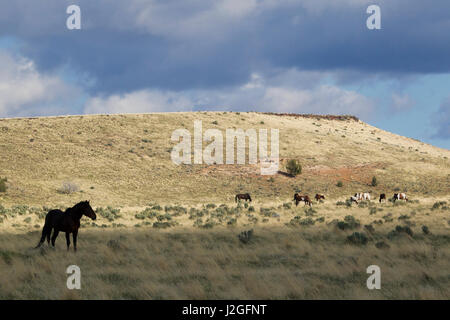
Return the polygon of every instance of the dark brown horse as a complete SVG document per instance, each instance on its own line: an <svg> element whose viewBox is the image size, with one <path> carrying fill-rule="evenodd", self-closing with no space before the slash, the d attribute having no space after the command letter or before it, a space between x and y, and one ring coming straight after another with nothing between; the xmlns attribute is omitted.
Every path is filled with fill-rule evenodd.
<svg viewBox="0 0 450 320"><path fill-rule="evenodd" d="M60 210L52 210L47 213L40 241L36 248L40 247L47 237L48 244L50 244L50 236L53 229L53 234L51 238L52 246L55 247L55 241L60 231L66 233L67 250L69 250L70 244L70 233L73 234L74 251L76 251L77 238L78 230L80 226L80 220L83 215L85 215L93 220L96 220L96 215L89 203L89 201L83 201L70 208L66 209L64 213Z"/></svg>
<svg viewBox="0 0 450 320"><path fill-rule="evenodd" d="M245 201L249 200L251 202L252 200L249 193L244 193L246 194L237 194L235 197L235 202L237 202L239 200L245 200Z"/></svg>
<svg viewBox="0 0 450 320"><path fill-rule="evenodd" d="M386 196L383 192L381 195L380 193L379 201L381 204L382 200L386 201Z"/></svg>
<svg viewBox="0 0 450 320"><path fill-rule="evenodd" d="M325 200L325 196L321 194L316 194L315 197L316 201L318 201L322 199Z"/></svg>
<svg viewBox="0 0 450 320"><path fill-rule="evenodd" d="M295 193L294 196L294 200L296 204L297 207L298 205L298 203L302 201L304 201L306 206L308 204L310 207L312 203L308 195L300 195L297 193Z"/></svg>

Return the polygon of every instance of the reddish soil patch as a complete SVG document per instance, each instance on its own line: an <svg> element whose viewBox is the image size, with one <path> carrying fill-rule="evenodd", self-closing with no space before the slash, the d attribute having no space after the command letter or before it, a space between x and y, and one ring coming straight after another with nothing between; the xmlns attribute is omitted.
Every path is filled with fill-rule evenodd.
<svg viewBox="0 0 450 320"><path fill-rule="evenodd" d="M323 166L319 166L307 168L304 169L304 173L309 175L322 177L327 180L340 181L338 180L349 182L354 181L368 183L370 182L375 170L384 166L380 163L372 163L370 164L365 164L354 166L349 166L334 168L327 167Z"/></svg>

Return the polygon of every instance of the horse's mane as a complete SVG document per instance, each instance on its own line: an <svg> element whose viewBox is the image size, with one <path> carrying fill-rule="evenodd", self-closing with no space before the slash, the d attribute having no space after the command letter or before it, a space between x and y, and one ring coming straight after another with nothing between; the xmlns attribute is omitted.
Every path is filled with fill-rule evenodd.
<svg viewBox="0 0 450 320"><path fill-rule="evenodd" d="M76 204L72 207L66 209L64 213L70 214L71 213L74 211L78 210L81 206L87 203L86 201L82 201Z"/></svg>

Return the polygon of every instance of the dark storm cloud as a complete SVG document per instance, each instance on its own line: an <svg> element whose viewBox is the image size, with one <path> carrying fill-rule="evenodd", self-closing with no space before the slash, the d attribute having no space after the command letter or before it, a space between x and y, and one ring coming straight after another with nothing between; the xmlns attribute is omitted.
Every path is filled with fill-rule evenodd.
<svg viewBox="0 0 450 320"><path fill-rule="evenodd" d="M0 27L2 35L15 36L23 42L22 53L35 61L38 69L46 71L65 65L90 74L96 81L89 91L108 93L152 88L176 90L216 88L242 85L248 81L252 72L269 73L275 69L291 69L318 71L354 71L356 79L376 73L398 75L416 73L442 73L450 71L450 1L436 0L431 3L417 0L377 1L382 11L382 30L371 31L366 28L366 8L372 1L359 0L273 1L144 1L140 0L120 1L63 1L51 0L40 2L1 0ZM65 28L66 8L70 4L79 4L82 11L82 31L70 31Z"/></svg>

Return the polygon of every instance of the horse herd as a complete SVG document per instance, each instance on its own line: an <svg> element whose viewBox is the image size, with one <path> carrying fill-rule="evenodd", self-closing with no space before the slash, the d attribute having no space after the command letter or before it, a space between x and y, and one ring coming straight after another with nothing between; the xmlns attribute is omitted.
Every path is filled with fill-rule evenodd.
<svg viewBox="0 0 450 320"><path fill-rule="evenodd" d="M80 226L80 218L84 215L96 221L96 215L89 203L89 201L82 201L74 206L65 210L65 212L58 210L50 210L45 217L45 223L42 232L41 238L36 248L38 248L43 244L46 239L49 245L51 243L54 248L55 242L59 232L65 232L67 246L67 250L69 250L70 244L70 235L72 232L74 250L77 251L77 240L78 230ZM302 201L307 205L311 206L312 202L308 195L301 195L295 192L294 199L296 206ZM365 200L370 201L370 193L356 193L354 196L350 197L350 201L358 203L358 201ZM249 193L242 194L238 194L234 197L236 202L239 200L252 201L251 197ZM392 201L401 200L409 201L405 193L395 193ZM321 194L316 194L314 198L317 201L324 200L325 196ZM379 201L386 200L386 195L384 194L380 194Z"/></svg>
<svg viewBox="0 0 450 320"><path fill-rule="evenodd" d="M370 201L371 199L370 193L356 193L350 197L350 201L358 204L358 201L362 201L365 200ZM298 203L303 201L307 205L312 206L312 201L308 195L301 195L295 192L293 202L294 200L297 207ZM409 201L405 193L394 193L392 199L394 203L397 200L402 200ZM245 201L249 200L250 202L252 201L251 197L249 193L243 194L237 194L235 197L235 201L245 200ZM316 201L325 200L325 196L322 194L316 194L314 198ZM379 202L386 201L386 194L382 193L379 197Z"/></svg>

